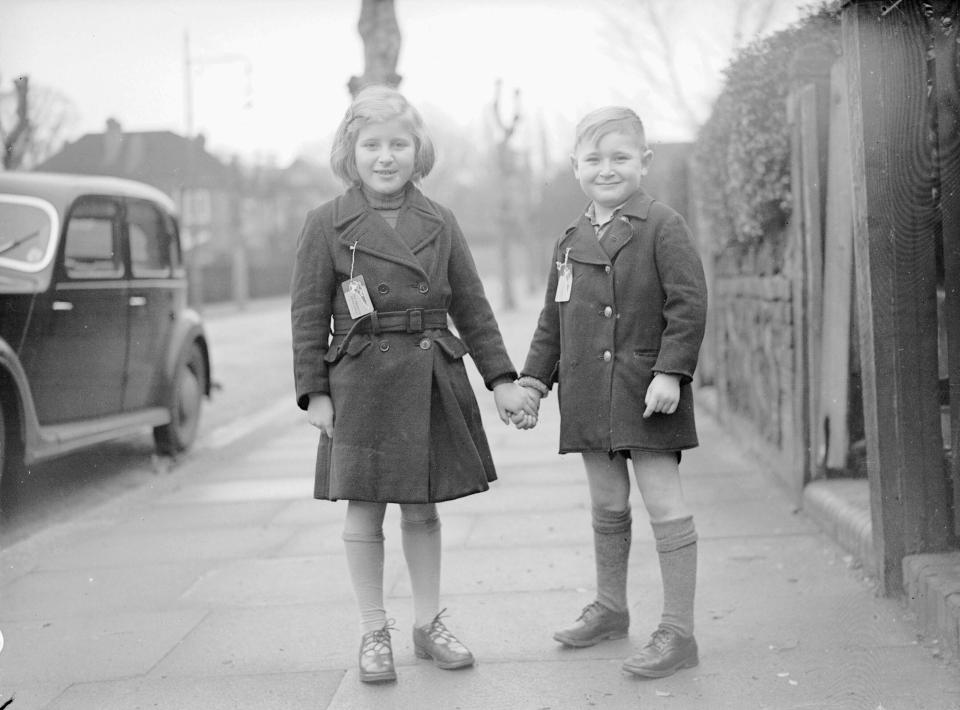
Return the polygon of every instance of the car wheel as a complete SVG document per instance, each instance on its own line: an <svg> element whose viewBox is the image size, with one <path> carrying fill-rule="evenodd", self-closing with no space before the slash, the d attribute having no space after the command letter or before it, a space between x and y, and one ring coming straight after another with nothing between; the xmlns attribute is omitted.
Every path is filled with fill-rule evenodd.
<svg viewBox="0 0 960 710"><path fill-rule="evenodd" d="M194 343L178 366L175 378L173 402L170 408L171 420L168 424L154 428L154 439L158 453L165 455L174 455L188 449L195 441L199 425L203 397L206 391L206 371L204 357L199 345Z"/></svg>

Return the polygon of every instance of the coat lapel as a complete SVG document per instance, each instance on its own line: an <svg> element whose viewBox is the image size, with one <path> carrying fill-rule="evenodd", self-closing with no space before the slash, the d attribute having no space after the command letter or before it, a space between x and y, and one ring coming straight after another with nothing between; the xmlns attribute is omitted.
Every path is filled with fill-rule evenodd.
<svg viewBox="0 0 960 710"><path fill-rule="evenodd" d="M560 245L559 259L564 261L566 249L570 249L569 257L577 262L603 265L611 262L599 244L593 227L590 221L584 214L581 217L569 226L565 236Z"/></svg>
<svg viewBox="0 0 960 710"><path fill-rule="evenodd" d="M349 248L356 244L356 250L391 262L409 267L426 278L427 274L415 255L400 236L368 205L359 188L352 187L338 199L333 216L335 228L339 230L338 241ZM406 202L401 209L398 228L405 222L404 217L409 208Z"/></svg>
<svg viewBox="0 0 960 710"><path fill-rule="evenodd" d="M594 229L588 217L584 213L568 227L565 243L560 246L564 249L571 248L570 256L583 263L602 264L612 263L618 253L632 240L635 231L631 222L631 218L646 220L653 200L642 188L636 193L622 207L619 214L608 228L602 240L598 240Z"/></svg>
<svg viewBox="0 0 960 710"><path fill-rule="evenodd" d="M432 246L442 232L445 224L443 218L417 187L409 186L407 199L399 215L396 230L400 235L404 244L410 245L410 251L417 257L425 250ZM427 273L432 273L435 264L427 262L426 258L418 258L418 262L422 262ZM434 251L434 261L436 257L436 251Z"/></svg>

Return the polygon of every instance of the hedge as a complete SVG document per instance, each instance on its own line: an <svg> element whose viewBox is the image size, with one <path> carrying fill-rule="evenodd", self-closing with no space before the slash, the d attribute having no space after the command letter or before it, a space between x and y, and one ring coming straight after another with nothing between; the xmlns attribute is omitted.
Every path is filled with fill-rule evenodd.
<svg viewBox="0 0 960 710"><path fill-rule="evenodd" d="M703 215L710 227L706 236L716 254L730 246L754 247L769 239L781 239L791 211L790 157L790 128L787 121L786 100L790 85L790 66L795 53L802 45L821 44L824 51L839 54L840 40L839 10L830 2L813 10L804 18L788 28L757 41L740 50L725 72L725 85L715 103L710 117L698 133L694 149L694 188L702 200Z"/></svg>

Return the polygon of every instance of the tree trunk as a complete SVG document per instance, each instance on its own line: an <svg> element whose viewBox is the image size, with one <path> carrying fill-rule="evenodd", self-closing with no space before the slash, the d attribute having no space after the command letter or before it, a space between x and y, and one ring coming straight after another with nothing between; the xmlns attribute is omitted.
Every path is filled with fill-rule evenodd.
<svg viewBox="0 0 960 710"><path fill-rule="evenodd" d="M401 44L401 37L395 11L394 0L362 0L358 30L364 44L364 75L351 77L348 83L351 96L355 97L362 88L369 85L385 85L395 88L399 86L402 77L395 72Z"/></svg>
<svg viewBox="0 0 960 710"><path fill-rule="evenodd" d="M28 113L28 85L29 81L27 76L21 76L14 80L17 99L17 121L10 133L5 136L3 144L3 165L5 170L13 170L19 167L24 157L29 140L30 128Z"/></svg>

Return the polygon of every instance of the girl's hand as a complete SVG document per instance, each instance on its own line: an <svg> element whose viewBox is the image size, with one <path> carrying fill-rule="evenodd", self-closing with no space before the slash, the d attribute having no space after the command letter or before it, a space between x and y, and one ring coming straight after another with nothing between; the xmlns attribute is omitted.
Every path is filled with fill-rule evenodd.
<svg viewBox="0 0 960 710"><path fill-rule="evenodd" d="M510 417L516 428L521 430L532 429L537 425L538 421L537 415L531 415L521 411L512 413Z"/></svg>
<svg viewBox="0 0 960 710"><path fill-rule="evenodd" d="M332 400L329 395L319 393L309 394L309 402L307 412L307 418L310 424L319 429L322 433L331 438L333 437L334 421L334 411Z"/></svg>
<svg viewBox="0 0 960 710"><path fill-rule="evenodd" d="M646 408L643 414L643 418L648 418L655 412L670 414L675 412L679 403L680 393L680 376L664 373L657 373L648 388L645 397Z"/></svg>
<svg viewBox="0 0 960 710"><path fill-rule="evenodd" d="M524 412L529 415L536 415L538 407L532 405L524 388L520 387L516 382L506 382L495 386L493 391L495 403L501 420L504 424L509 424L512 413Z"/></svg>

